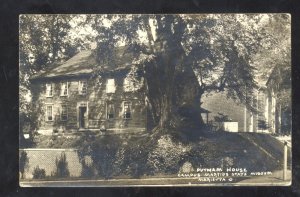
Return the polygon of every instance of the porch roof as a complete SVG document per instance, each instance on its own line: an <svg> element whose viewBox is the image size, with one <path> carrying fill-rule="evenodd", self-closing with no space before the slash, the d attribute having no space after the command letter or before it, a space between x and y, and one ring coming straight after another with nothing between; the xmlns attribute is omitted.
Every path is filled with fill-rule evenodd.
<svg viewBox="0 0 300 197"><path fill-rule="evenodd" d="M201 107L200 108L200 113L212 113L210 111Z"/></svg>

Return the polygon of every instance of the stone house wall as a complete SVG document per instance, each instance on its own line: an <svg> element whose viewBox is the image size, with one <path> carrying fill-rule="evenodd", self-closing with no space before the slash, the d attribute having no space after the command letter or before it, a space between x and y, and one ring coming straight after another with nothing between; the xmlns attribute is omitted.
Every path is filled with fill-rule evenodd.
<svg viewBox="0 0 300 197"><path fill-rule="evenodd" d="M85 129L98 130L96 129L104 128L108 130L126 130L134 129L145 130L146 126L146 110L144 96L142 89L134 91L124 91L124 74L113 74L94 77L87 76L46 79L39 80L32 82L31 91L33 96L31 101L36 104L36 112L38 115L38 128L41 133L52 133L52 131L67 132L78 131L79 127L79 106L86 106ZM78 89L79 81L86 80L87 82L87 95L80 95ZM107 79L114 79L116 88L114 93L107 93L106 91ZM60 82L68 82L68 96L60 96ZM131 106L131 117L128 119L124 118L124 102L129 102ZM53 121L46 121L46 105L52 105L53 115ZM107 104L114 104L114 117L110 119L107 116ZM53 87L53 97L46 97L46 83L52 83ZM62 105L67 105L67 120L61 120L61 111Z"/></svg>

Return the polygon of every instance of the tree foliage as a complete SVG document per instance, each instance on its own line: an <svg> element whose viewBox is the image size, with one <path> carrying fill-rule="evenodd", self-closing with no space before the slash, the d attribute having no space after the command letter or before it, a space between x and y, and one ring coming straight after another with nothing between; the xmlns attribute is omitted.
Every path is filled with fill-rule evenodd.
<svg viewBox="0 0 300 197"><path fill-rule="evenodd" d="M133 62L139 64L139 68L144 79L148 104L152 113L153 123L162 127L176 127L188 120L188 125L191 121L198 122L201 118L199 114L201 96L206 92L227 90L228 96L245 104L251 111L255 111L253 96L253 92L257 86L255 75L257 71L261 71L261 65L257 66L253 63L255 55L268 50L275 44L276 39L265 25L271 20L284 26L285 16L263 15L234 15L228 14L226 15L100 15L89 15L89 21L97 32L97 47L96 56L99 62L105 63L112 67L116 67L114 50L120 45L125 45L133 55Z"/></svg>
<svg viewBox="0 0 300 197"><path fill-rule="evenodd" d="M290 62L288 35L290 20L289 15L283 14L208 14L204 15L75 15L25 15L20 17L20 81L24 82L31 75L37 71L42 70L56 61L72 56L78 48L89 48L87 43L95 42L97 46L95 50L95 56L98 62L95 68L95 74L101 73L104 67L116 68L124 66L124 62L120 63L119 59L124 58L132 67L130 74L127 78L137 84L143 84L145 90L146 102L152 117L149 121L155 126L168 128L202 123L200 114L201 98L204 93L215 91L226 91L229 97L245 104L250 111L255 111L254 103L252 94L261 79L269 76L267 70L280 63L285 69ZM119 50L123 46L124 51ZM257 77L260 73L262 77Z"/></svg>
<svg viewBox="0 0 300 197"><path fill-rule="evenodd" d="M62 152L59 158L56 158L55 163L55 165L56 167L54 172L52 172L52 176L59 178L66 178L70 176L70 172L68 168L68 163L66 158L66 154L63 152Z"/></svg>
<svg viewBox="0 0 300 197"><path fill-rule="evenodd" d="M77 26L80 21L83 21L84 16L78 15L79 16L71 15L21 15L19 21L19 62L20 66L19 79L20 83L19 88L20 114L21 126L20 124L21 138L22 140L23 138L22 132L27 128L33 132L37 124L36 120L37 120L35 112L35 104L30 102L31 95L30 88L30 78L37 73L50 69L55 63L66 59L74 55L80 47L83 48L88 44L88 39L85 35L81 35L77 33L77 37L73 37L75 36L69 33L72 28L72 33L76 32L76 25L74 28L74 20L76 20Z"/></svg>
<svg viewBox="0 0 300 197"><path fill-rule="evenodd" d="M33 171L33 175L32 173L33 177L33 179L43 179L47 176L46 175L45 169L41 168L38 167L40 166L36 166Z"/></svg>

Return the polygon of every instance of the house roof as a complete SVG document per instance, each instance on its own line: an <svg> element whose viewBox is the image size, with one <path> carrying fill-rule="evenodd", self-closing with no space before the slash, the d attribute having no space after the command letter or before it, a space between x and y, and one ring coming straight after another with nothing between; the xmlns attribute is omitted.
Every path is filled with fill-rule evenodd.
<svg viewBox="0 0 300 197"><path fill-rule="evenodd" d="M92 67L96 65L96 62L94 58L92 58L92 51L88 50L84 51L82 51L78 53L74 56L68 60L64 62L56 64L53 65L53 68L38 74L32 77L33 79L38 78L50 78L60 76L73 76L92 73L93 69Z"/></svg>
<svg viewBox="0 0 300 197"><path fill-rule="evenodd" d="M92 74L95 68L101 68L101 71L105 72L109 72L118 71L130 68L132 64L132 59L133 61L132 55L126 52L126 47L118 47L115 51L115 60L116 66L113 67L108 65L102 64L97 63L95 56L92 50L85 50L78 53L76 55L64 62L55 64L49 69L31 77L31 79L35 79L50 78L70 76L79 76Z"/></svg>

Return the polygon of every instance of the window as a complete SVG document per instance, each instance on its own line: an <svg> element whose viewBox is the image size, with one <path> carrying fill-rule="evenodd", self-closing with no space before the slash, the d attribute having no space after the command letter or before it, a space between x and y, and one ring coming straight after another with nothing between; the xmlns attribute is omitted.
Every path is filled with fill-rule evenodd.
<svg viewBox="0 0 300 197"><path fill-rule="evenodd" d="M68 94L68 82L62 82L61 85L61 96L67 96Z"/></svg>
<svg viewBox="0 0 300 197"><path fill-rule="evenodd" d="M46 105L46 121L53 121L54 117L53 119L53 105Z"/></svg>
<svg viewBox="0 0 300 197"><path fill-rule="evenodd" d="M81 81L79 81L79 94L82 95L86 95L87 91L87 81L85 80Z"/></svg>
<svg viewBox="0 0 300 197"><path fill-rule="evenodd" d="M62 105L61 108L61 115L60 113L61 117L61 120L66 121L68 117L67 114L68 114L67 105Z"/></svg>
<svg viewBox="0 0 300 197"><path fill-rule="evenodd" d="M106 93L115 93L116 88L115 85L115 80L113 79L109 79L107 80L106 89Z"/></svg>
<svg viewBox="0 0 300 197"><path fill-rule="evenodd" d="M123 107L124 111L123 118L126 119L130 119L131 117L131 102L124 102L124 109Z"/></svg>
<svg viewBox="0 0 300 197"><path fill-rule="evenodd" d="M115 104L108 103L107 106L107 119L113 119L115 114L114 105Z"/></svg>
<svg viewBox="0 0 300 197"><path fill-rule="evenodd" d="M49 84L46 84L46 97L52 97L53 95L53 87L51 83L47 83Z"/></svg>

